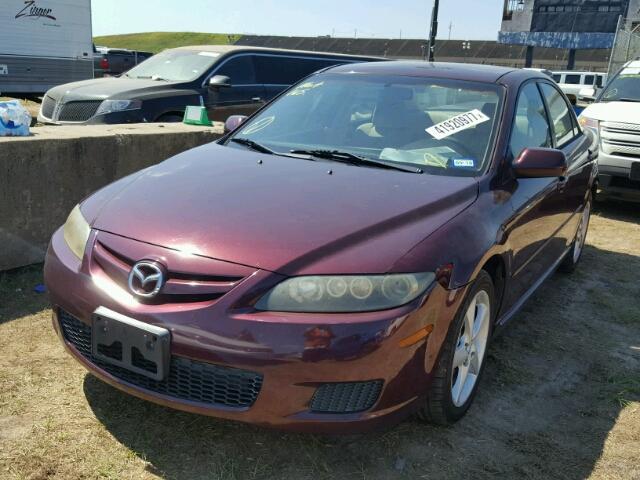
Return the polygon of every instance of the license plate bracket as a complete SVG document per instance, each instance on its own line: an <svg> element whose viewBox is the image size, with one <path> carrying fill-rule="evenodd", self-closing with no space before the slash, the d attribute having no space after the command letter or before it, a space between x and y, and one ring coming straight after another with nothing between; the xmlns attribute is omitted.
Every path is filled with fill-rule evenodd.
<svg viewBox="0 0 640 480"><path fill-rule="evenodd" d="M640 181L640 162L633 162L631 165L630 174L629 176L630 180L635 181Z"/></svg>
<svg viewBox="0 0 640 480"><path fill-rule="evenodd" d="M167 329L144 323L110 310L104 307L99 307L92 316L92 353L95 358L107 363L118 366L158 381L163 380L168 373L170 360L170 333Z"/></svg>

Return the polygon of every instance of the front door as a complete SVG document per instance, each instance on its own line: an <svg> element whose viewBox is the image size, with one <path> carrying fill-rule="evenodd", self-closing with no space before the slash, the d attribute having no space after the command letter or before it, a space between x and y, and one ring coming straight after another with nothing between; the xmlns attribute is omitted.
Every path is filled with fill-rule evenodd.
<svg viewBox="0 0 640 480"><path fill-rule="evenodd" d="M562 178L523 178L515 180L515 185L511 200L514 211L514 216L508 228L508 240L511 247L511 281L505 293L505 309L513 306L555 263L564 243L557 235L565 221L562 190L564 186ZM535 82L530 82L520 91L510 144L512 158L517 158L525 148L553 148L553 133L550 127L545 106L539 88Z"/></svg>
<svg viewBox="0 0 640 480"><path fill-rule="evenodd" d="M224 122L230 115L250 115L263 106L265 102L265 92L264 85L257 83L255 73L254 56L245 54L239 54L228 59L216 69L215 74L229 77L231 86L214 89L208 89L205 102L210 120Z"/></svg>

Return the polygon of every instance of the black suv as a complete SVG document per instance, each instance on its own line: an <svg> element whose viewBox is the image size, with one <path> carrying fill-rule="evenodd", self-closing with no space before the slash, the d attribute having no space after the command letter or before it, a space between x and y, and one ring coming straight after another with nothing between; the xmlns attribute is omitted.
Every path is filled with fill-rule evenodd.
<svg viewBox="0 0 640 480"><path fill-rule="evenodd" d="M249 115L290 86L313 72L335 65L341 64L385 60L380 58L238 46L193 46L167 50L152 57L118 77L96 79L71 83L53 88L45 94L38 118L40 122L59 124L104 124L181 121L186 106L206 106L210 120L221 121L234 114Z"/></svg>

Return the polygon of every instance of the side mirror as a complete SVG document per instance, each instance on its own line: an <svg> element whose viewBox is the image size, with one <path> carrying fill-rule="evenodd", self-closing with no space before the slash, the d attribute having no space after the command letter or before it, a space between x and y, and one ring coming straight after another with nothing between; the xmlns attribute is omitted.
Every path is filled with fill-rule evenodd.
<svg viewBox="0 0 640 480"><path fill-rule="evenodd" d="M222 88L228 88L232 86L230 82L230 78L226 76L222 75L215 75L209 79L208 86L211 89L216 90Z"/></svg>
<svg viewBox="0 0 640 480"><path fill-rule="evenodd" d="M578 96L578 100L581 101L588 102L594 102L597 95L597 88L591 87L587 87L589 88L584 88L579 91Z"/></svg>
<svg viewBox="0 0 640 480"><path fill-rule="evenodd" d="M568 169L567 161L564 152L555 149L543 148L525 148L518 158L513 161L512 167L517 178L533 178L564 177Z"/></svg>
<svg viewBox="0 0 640 480"><path fill-rule="evenodd" d="M232 115L225 120L224 129L224 133L226 134L231 132L235 130L242 124L243 124L248 117L243 115Z"/></svg>

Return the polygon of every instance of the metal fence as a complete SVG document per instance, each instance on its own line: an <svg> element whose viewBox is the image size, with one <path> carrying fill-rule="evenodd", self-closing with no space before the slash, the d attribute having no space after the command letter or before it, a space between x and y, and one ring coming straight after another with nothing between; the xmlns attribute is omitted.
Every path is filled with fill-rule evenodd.
<svg viewBox="0 0 640 480"><path fill-rule="evenodd" d="M626 19L621 17L619 21L615 40L610 59L609 70L609 78L620 70L628 61L636 59L640 57L640 18L628 18Z"/></svg>

